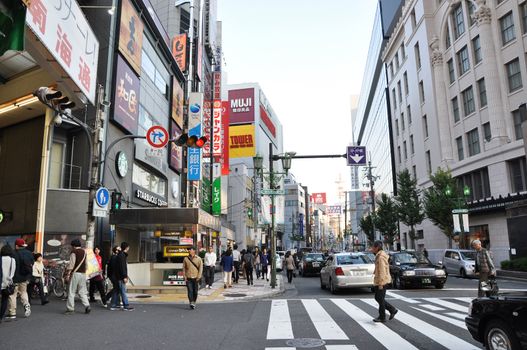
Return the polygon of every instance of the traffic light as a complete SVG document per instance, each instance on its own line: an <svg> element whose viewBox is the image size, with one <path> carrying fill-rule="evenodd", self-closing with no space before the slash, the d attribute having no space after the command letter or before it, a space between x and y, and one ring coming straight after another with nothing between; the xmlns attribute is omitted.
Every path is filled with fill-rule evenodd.
<svg viewBox="0 0 527 350"><path fill-rule="evenodd" d="M122 193L118 192L112 192L111 199L111 211L115 211L121 209L122 201Z"/></svg>
<svg viewBox="0 0 527 350"><path fill-rule="evenodd" d="M176 145L179 146L186 146L190 148L202 148L207 141L207 137L203 136L198 138L196 135L189 136L189 135L185 133L175 140Z"/></svg>
<svg viewBox="0 0 527 350"><path fill-rule="evenodd" d="M247 215L249 219L252 219L253 213L253 212L252 208L248 207L250 208L247 208Z"/></svg>
<svg viewBox="0 0 527 350"><path fill-rule="evenodd" d="M52 109L58 112L66 112L67 109L72 109L76 104L67 97L63 95L61 91L46 87L40 87L32 94L35 96L43 103Z"/></svg>

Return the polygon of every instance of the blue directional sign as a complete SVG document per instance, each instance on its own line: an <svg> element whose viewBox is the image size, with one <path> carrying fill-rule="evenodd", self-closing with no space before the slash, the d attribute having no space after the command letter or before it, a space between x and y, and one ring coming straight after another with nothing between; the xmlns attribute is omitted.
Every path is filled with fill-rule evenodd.
<svg viewBox="0 0 527 350"><path fill-rule="evenodd" d="M348 145L346 154L347 158L347 165L350 166L361 166L366 165L366 147L364 146L349 146Z"/></svg>
<svg viewBox="0 0 527 350"><path fill-rule="evenodd" d="M106 207L108 204L110 195L108 189L104 187L100 187L96 192L95 200L98 206L102 208Z"/></svg>

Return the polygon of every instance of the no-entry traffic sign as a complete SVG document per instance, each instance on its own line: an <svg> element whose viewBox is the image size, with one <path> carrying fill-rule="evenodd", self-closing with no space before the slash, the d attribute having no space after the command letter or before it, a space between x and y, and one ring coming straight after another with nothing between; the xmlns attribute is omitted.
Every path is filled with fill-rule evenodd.
<svg viewBox="0 0 527 350"><path fill-rule="evenodd" d="M162 148L168 143L169 139L168 133L166 129L161 126L157 125L149 128L146 135L146 139L147 141L152 147L157 148Z"/></svg>

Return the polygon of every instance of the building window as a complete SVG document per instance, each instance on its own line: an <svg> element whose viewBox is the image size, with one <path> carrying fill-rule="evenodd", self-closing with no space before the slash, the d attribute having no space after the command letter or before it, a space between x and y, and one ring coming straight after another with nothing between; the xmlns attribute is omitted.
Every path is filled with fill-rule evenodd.
<svg viewBox="0 0 527 350"><path fill-rule="evenodd" d="M467 46L464 46L457 54L458 66L459 74L460 76L467 72L470 68L470 64Z"/></svg>
<svg viewBox="0 0 527 350"><path fill-rule="evenodd" d="M516 110L512 112L514 125L515 135L516 140L524 139L523 138L523 134L521 125L525 120L525 116L522 116L519 110Z"/></svg>
<svg viewBox="0 0 527 350"><path fill-rule="evenodd" d="M525 191L527 190L527 167L525 157L521 157L508 161L509 174L511 182L511 192L515 193Z"/></svg>
<svg viewBox="0 0 527 350"><path fill-rule="evenodd" d="M478 64L482 59L481 49L480 38L478 34L472 41L472 42L474 57L475 64Z"/></svg>
<svg viewBox="0 0 527 350"><path fill-rule="evenodd" d="M505 65L508 79L509 91L510 92L516 91L517 90L522 87L522 83L520 67L518 57Z"/></svg>
<svg viewBox="0 0 527 350"><path fill-rule="evenodd" d="M402 162L401 153L401 149L399 145L398 148L398 159L400 164Z"/></svg>
<svg viewBox="0 0 527 350"><path fill-rule="evenodd" d="M407 152L407 143L405 140L403 143L404 159L407 160L408 153Z"/></svg>
<svg viewBox="0 0 527 350"><path fill-rule="evenodd" d="M415 57L417 70L419 70L421 67L421 59L420 54L419 43L416 43L414 47Z"/></svg>
<svg viewBox="0 0 527 350"><path fill-rule="evenodd" d="M411 108L409 104L407 107L407 108L408 124L410 125L412 123Z"/></svg>
<svg viewBox="0 0 527 350"><path fill-rule="evenodd" d="M457 97L454 97L451 101L452 105L452 109L455 123L456 122L459 122L460 118L459 110L459 106Z"/></svg>
<svg viewBox="0 0 527 350"><path fill-rule="evenodd" d="M453 12L454 34L455 39L459 38L465 31L464 19L462 5L460 2L454 9Z"/></svg>
<svg viewBox="0 0 527 350"><path fill-rule="evenodd" d="M398 81L397 86L398 90L399 104L402 104L402 92L401 83L402 82Z"/></svg>
<svg viewBox="0 0 527 350"><path fill-rule="evenodd" d="M403 61L406 56L405 47L403 42L401 45L401 57Z"/></svg>
<svg viewBox="0 0 527 350"><path fill-rule="evenodd" d="M521 15L523 34L527 33L527 2L525 2L521 5Z"/></svg>
<svg viewBox="0 0 527 350"><path fill-rule="evenodd" d="M412 166L412 170L413 178L415 179L417 178L416 167L416 165L414 165Z"/></svg>
<svg viewBox="0 0 527 350"><path fill-rule="evenodd" d="M467 140L469 156L473 156L478 154L480 153L479 136L478 129L476 128L467 133Z"/></svg>
<svg viewBox="0 0 527 350"><path fill-rule="evenodd" d="M487 106L487 99L486 92L485 79L483 78L477 81L479 98L480 104L480 108Z"/></svg>
<svg viewBox="0 0 527 350"><path fill-rule="evenodd" d="M449 75L450 84L452 84L455 80L455 75L454 64L452 59L450 59L447 63L448 67Z"/></svg>
<svg viewBox="0 0 527 350"><path fill-rule="evenodd" d="M432 172L431 158L430 151L426 151L425 154L426 163L427 169L427 173L429 174L433 173Z"/></svg>
<svg viewBox="0 0 527 350"><path fill-rule="evenodd" d="M408 79L407 72L404 72L403 77L404 87L405 91L405 95L408 95L409 93L408 83Z"/></svg>
<svg viewBox="0 0 527 350"><path fill-rule="evenodd" d="M487 168L485 167L458 177L461 186L467 186L471 189L471 193L469 199L470 201L477 200L487 198L491 196L489 179L488 172Z"/></svg>
<svg viewBox="0 0 527 350"><path fill-rule="evenodd" d="M512 11L510 12L499 19L501 32L502 44L505 45L510 42L516 38L515 33L514 23L512 13Z"/></svg>
<svg viewBox="0 0 527 350"><path fill-rule="evenodd" d="M484 137L485 141L490 142L491 138L492 138L490 124L489 122L483 124Z"/></svg>
<svg viewBox="0 0 527 350"><path fill-rule="evenodd" d="M168 73L164 67L157 67L145 51L146 50L142 50L141 65L142 70L147 74L143 74L148 76L160 92L166 97L168 97L167 90L168 92L168 87L163 76L163 74L168 77ZM162 72L158 69L163 69L163 72Z"/></svg>
<svg viewBox="0 0 527 350"><path fill-rule="evenodd" d="M413 135L410 135L410 149L412 156L415 152L414 139Z"/></svg>
<svg viewBox="0 0 527 350"><path fill-rule="evenodd" d="M423 131L425 138L428 138L429 134L428 127L427 117L425 114L422 118L423 126Z"/></svg>
<svg viewBox="0 0 527 350"><path fill-rule="evenodd" d="M390 62L389 67L390 71L390 75L393 80L394 75L393 62Z"/></svg>
<svg viewBox="0 0 527 350"><path fill-rule="evenodd" d="M51 147L49 168L48 183L48 187L57 189L62 188L65 166L64 168L65 144L60 142L53 142Z"/></svg>
<svg viewBox="0 0 527 350"><path fill-rule="evenodd" d="M469 115L475 111L475 106L473 90L472 86L470 86L470 87L463 91L462 94L464 111L464 115L465 117Z"/></svg>
<svg viewBox="0 0 527 350"><path fill-rule="evenodd" d="M463 142L461 135L460 137L456 138L457 152L458 156L458 160L460 161L464 159L464 155Z"/></svg>
<svg viewBox="0 0 527 350"><path fill-rule="evenodd" d="M401 115L401 128L403 132L405 129L405 123L404 112L402 112Z"/></svg>
<svg viewBox="0 0 527 350"><path fill-rule="evenodd" d="M393 88L392 91L392 98L393 102L394 110L395 111L397 107L397 102L395 88Z"/></svg>
<svg viewBox="0 0 527 350"><path fill-rule="evenodd" d="M416 18L415 9L413 9L411 13L411 20L412 30L415 30L416 26Z"/></svg>
<svg viewBox="0 0 527 350"><path fill-rule="evenodd" d="M445 45L447 49L450 48L451 44L451 40L450 35L449 28L448 24L447 24L445 36L446 37L445 40Z"/></svg>
<svg viewBox="0 0 527 350"><path fill-rule="evenodd" d="M400 66L399 57L398 53L396 53L394 57L395 65L396 72L398 70Z"/></svg>
<svg viewBox="0 0 527 350"><path fill-rule="evenodd" d="M399 126L398 119L395 119L396 135L397 136L399 136Z"/></svg>
<svg viewBox="0 0 527 350"><path fill-rule="evenodd" d="M163 179L149 172L137 164L135 162L133 165L133 174L132 179L133 183L154 193L163 197L167 196L166 195L166 180Z"/></svg>
<svg viewBox="0 0 527 350"><path fill-rule="evenodd" d="M422 105L425 101L425 95L423 81L420 81L419 84L419 89L420 101Z"/></svg>
<svg viewBox="0 0 527 350"><path fill-rule="evenodd" d="M472 26L475 22L473 18L473 17L475 10L475 5L473 1L469 0L467 0L466 3L468 8L468 12L469 26Z"/></svg>

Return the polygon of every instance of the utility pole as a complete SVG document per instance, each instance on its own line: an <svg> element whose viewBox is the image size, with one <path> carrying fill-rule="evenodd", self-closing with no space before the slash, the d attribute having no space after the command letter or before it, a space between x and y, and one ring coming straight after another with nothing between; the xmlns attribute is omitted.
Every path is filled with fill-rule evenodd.
<svg viewBox="0 0 527 350"><path fill-rule="evenodd" d="M271 280L270 285L273 290L276 286L276 255L277 255L276 251L275 218L275 196L271 194L271 232L270 232L272 258L271 275ZM270 186L271 190L274 190L274 182L273 161L274 163L273 156L273 144L271 141L269 144L269 166Z"/></svg>
<svg viewBox="0 0 527 350"><path fill-rule="evenodd" d="M368 165L366 168L366 177L369 181L370 193L371 206L372 226L374 235L374 239L378 239L377 238L375 234L375 226L373 218L373 216L375 212L375 194L374 187L375 181L380 177L372 175L372 169L374 169L371 164L371 160L368 161Z"/></svg>

